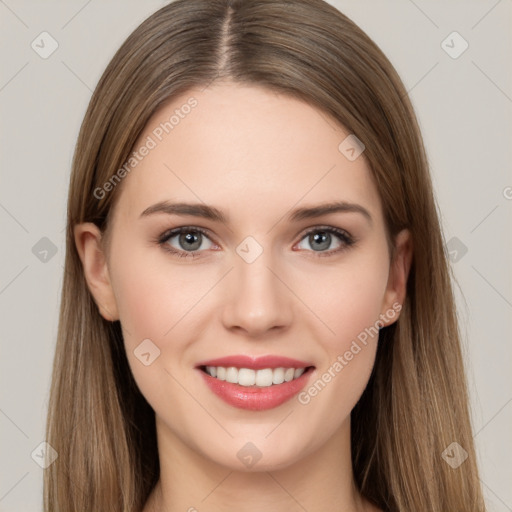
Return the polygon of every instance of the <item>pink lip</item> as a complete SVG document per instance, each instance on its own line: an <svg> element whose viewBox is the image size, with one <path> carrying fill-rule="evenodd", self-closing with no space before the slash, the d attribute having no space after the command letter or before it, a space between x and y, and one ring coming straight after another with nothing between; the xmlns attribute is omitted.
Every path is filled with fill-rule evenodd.
<svg viewBox="0 0 512 512"><path fill-rule="evenodd" d="M268 368L272 368L272 369L281 367L286 368L305 368L309 366L313 366L311 362L306 362L282 356L267 355L254 358L246 355L234 355L201 362L196 365L196 369L202 366L215 366L230 367L254 369L255 370Z"/></svg>
<svg viewBox="0 0 512 512"><path fill-rule="evenodd" d="M202 370L198 370L210 390L220 398L230 405L242 409L257 411L272 409L280 405L289 400L304 388L314 371L313 366L307 370L298 378L278 385L274 385L267 387L247 387L214 378ZM211 366L224 366L224 364L214 364ZM247 367L246 362L240 367ZM224 360L216 360L211 362L226 361Z"/></svg>

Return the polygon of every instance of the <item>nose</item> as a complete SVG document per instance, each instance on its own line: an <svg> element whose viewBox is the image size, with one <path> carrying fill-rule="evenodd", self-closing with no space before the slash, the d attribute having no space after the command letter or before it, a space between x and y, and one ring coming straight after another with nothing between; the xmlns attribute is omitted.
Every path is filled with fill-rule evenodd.
<svg viewBox="0 0 512 512"><path fill-rule="evenodd" d="M235 260L235 267L231 273L231 277L222 314L222 320L226 329L233 331L241 331L251 337L260 337L271 331L282 331L292 324L293 312L293 293L287 288L287 279L268 255L266 250L253 263L248 263L237 256Z"/></svg>

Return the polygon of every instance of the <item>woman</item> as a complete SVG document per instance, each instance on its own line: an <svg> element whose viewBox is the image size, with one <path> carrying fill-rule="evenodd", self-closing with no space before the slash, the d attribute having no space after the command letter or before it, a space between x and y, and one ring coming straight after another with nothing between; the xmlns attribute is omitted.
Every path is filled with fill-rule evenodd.
<svg viewBox="0 0 512 512"><path fill-rule="evenodd" d="M353 22L327 3L317 0L282 1L178 0L157 11L134 31L111 60L94 93L78 138L69 191L66 266L46 439L59 455L45 474L45 510L176 511L208 510L485 511L478 476L451 281L428 166L415 115L399 77L382 52Z"/></svg>

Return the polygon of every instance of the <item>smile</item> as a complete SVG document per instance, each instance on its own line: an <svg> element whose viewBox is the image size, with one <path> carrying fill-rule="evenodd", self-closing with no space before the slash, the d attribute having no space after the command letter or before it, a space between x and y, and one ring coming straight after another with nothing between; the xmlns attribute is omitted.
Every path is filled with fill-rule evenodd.
<svg viewBox="0 0 512 512"><path fill-rule="evenodd" d="M270 355L255 357L244 355L234 355L200 362L195 368L199 373L209 390L215 395L231 406L241 409L256 411L268 410L279 406L288 401L303 389L314 373L315 367L309 362L281 356Z"/></svg>
<svg viewBox="0 0 512 512"><path fill-rule="evenodd" d="M219 366L208 366L200 368L210 376L219 380L224 381L246 387L268 387L281 384L284 382L289 382L300 377L306 370L306 368L286 368L282 367L276 368L267 368L256 370L248 368L225 367Z"/></svg>

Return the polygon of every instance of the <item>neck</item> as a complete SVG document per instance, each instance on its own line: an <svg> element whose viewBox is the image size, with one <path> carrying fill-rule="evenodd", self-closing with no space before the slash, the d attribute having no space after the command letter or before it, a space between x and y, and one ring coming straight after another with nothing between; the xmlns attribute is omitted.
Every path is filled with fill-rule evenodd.
<svg viewBox="0 0 512 512"><path fill-rule="evenodd" d="M147 503L144 512L190 512L238 510L246 512L259 512L266 509L275 512L305 511L314 512L329 510L344 512L359 512L376 510L359 495L353 478L350 448L350 416L342 426L321 448L280 469L264 471L239 471L220 465L191 449L156 418L160 465L160 478Z"/></svg>

